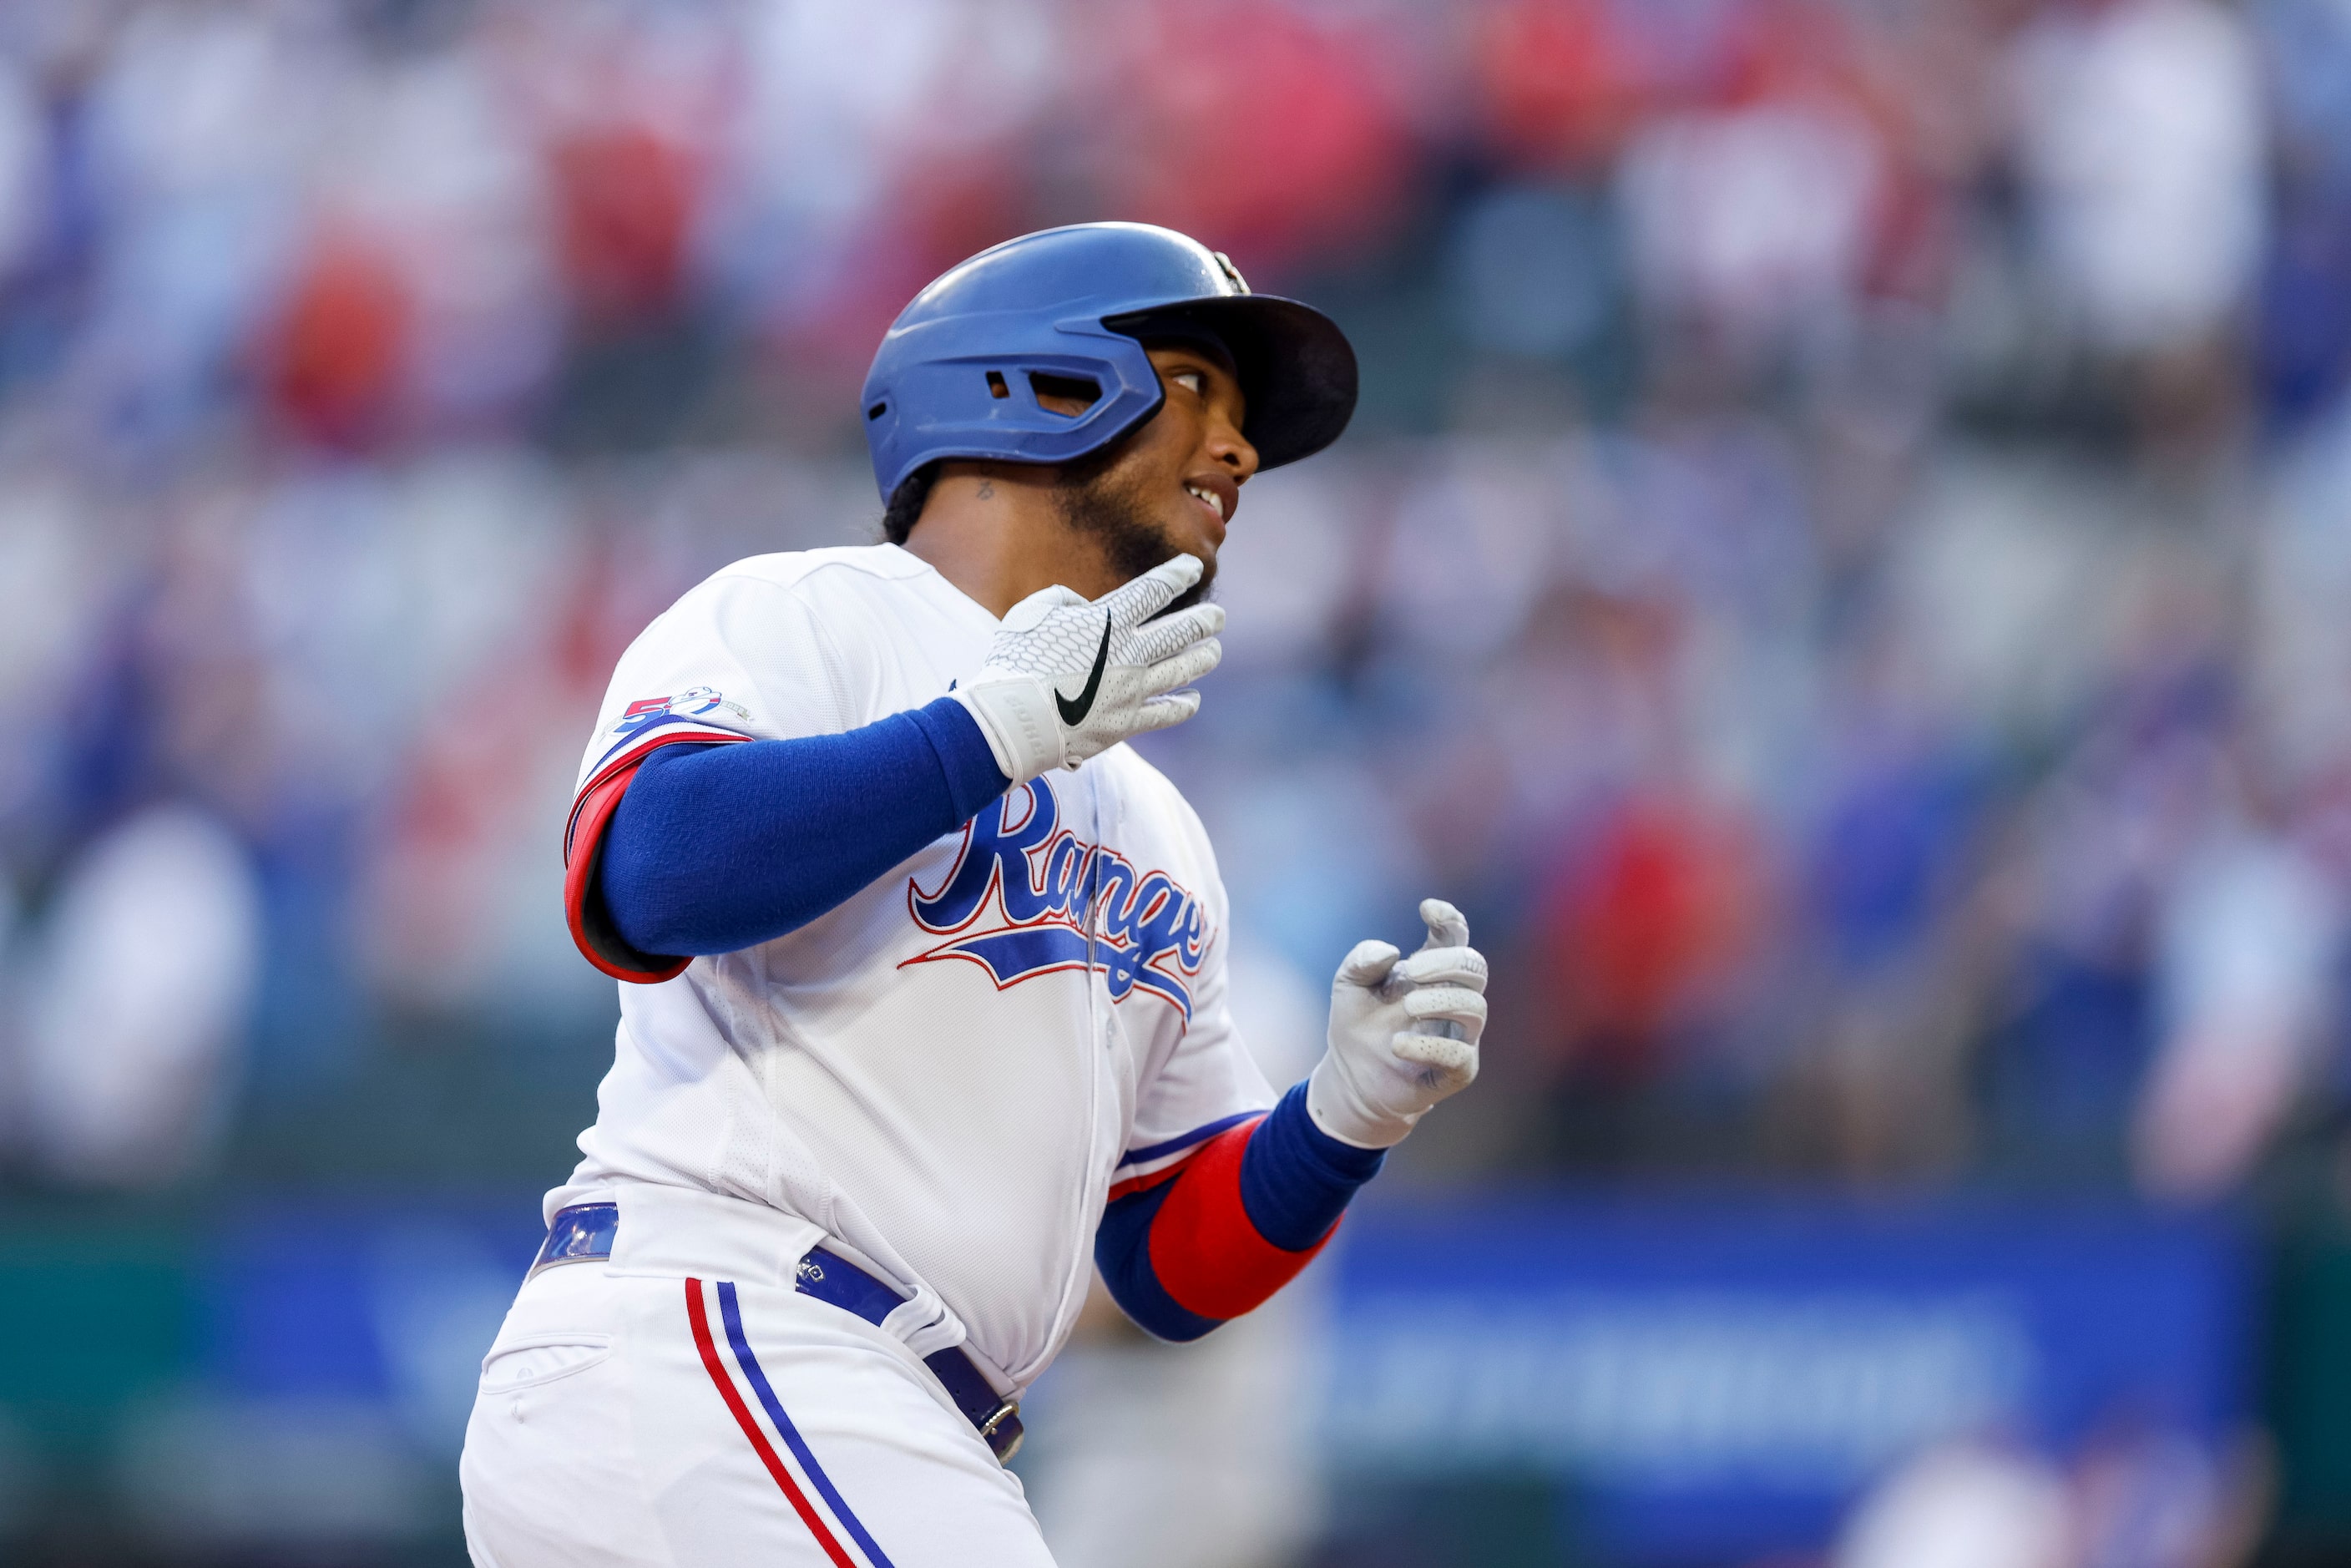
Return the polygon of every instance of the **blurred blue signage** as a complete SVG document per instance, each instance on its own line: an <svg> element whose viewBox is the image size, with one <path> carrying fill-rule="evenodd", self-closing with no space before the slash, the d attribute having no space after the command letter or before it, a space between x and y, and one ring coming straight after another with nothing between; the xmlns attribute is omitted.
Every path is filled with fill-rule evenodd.
<svg viewBox="0 0 2351 1568"><path fill-rule="evenodd" d="M1656 1561L1819 1547L1854 1496L1888 1466L1938 1438L1984 1433L2030 1444L2061 1460L2105 1426L2151 1422L2214 1438L2245 1408L2251 1328L2249 1258L2240 1238L2220 1221L2125 1212L2068 1213L2045 1205L1907 1207L1788 1200L1658 1201L1514 1198L1369 1204L1344 1232L1326 1416L1334 1457L1350 1471L1412 1475L1549 1473L1571 1493L1581 1530L1613 1559Z"/></svg>
<svg viewBox="0 0 2351 1568"><path fill-rule="evenodd" d="M189 1259L197 1354L178 1397L156 1400L135 1415L120 1443L122 1483L152 1530L201 1556L229 1561L375 1560L375 1554L446 1535L455 1517L454 1478L480 1359L496 1333L541 1232L535 1199L519 1194L508 1202L350 1201L248 1211L214 1226Z"/></svg>

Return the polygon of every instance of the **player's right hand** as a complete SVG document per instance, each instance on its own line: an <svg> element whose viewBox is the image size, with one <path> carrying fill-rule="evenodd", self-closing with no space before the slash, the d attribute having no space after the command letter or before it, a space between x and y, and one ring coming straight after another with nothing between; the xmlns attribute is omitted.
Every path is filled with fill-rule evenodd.
<svg viewBox="0 0 2351 1568"><path fill-rule="evenodd" d="M1001 768L1015 785L1058 767L1072 768L1131 736L1179 724L1197 711L1199 694L1183 689L1213 669L1221 658L1222 608L1208 602L1152 620L1202 576L1202 562L1189 554L1179 554L1092 602L1065 586L1049 588L1019 601L1008 612L978 674L952 693L976 718Z"/></svg>
<svg viewBox="0 0 2351 1568"><path fill-rule="evenodd" d="M1317 1128L1346 1143L1367 1148L1385 1148L1401 1141L1428 1109L1474 1081L1479 1066L1479 1043L1487 1017L1487 961L1468 942L1468 922L1457 908L1442 900L1426 899L1419 906L1428 935L1421 949L1405 957L1391 944L1374 940L1359 943L1343 960L1333 981L1328 1050L1308 1082L1307 1108Z"/></svg>

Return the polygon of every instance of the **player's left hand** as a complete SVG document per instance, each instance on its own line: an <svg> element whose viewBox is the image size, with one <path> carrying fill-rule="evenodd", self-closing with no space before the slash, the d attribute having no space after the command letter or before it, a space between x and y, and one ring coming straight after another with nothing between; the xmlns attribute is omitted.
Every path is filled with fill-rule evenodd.
<svg viewBox="0 0 2351 1568"><path fill-rule="evenodd" d="M1328 1049L1309 1080L1307 1107L1316 1125L1330 1135L1360 1147L1384 1148L1400 1142L1428 1109L1474 1081L1479 1066L1478 1045L1487 1016L1487 962L1469 944L1467 920L1457 908L1439 899L1426 899L1419 908L1429 933L1422 947L1407 958L1388 942L1364 941L1349 953L1334 978Z"/></svg>

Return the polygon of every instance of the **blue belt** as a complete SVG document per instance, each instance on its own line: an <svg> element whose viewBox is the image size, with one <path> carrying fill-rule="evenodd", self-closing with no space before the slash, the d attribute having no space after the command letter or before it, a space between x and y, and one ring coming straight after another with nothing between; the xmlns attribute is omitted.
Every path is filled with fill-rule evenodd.
<svg viewBox="0 0 2351 1568"><path fill-rule="evenodd" d="M959 1347L949 1347L923 1359L999 1459L1008 1461L1020 1446L1024 1433L1016 1401L999 1396L974 1361ZM795 1290L878 1325L906 1300L887 1283L820 1245L811 1249L797 1262ZM530 1270L532 1275L551 1266L608 1259L619 1224L617 1206L610 1202L573 1206L559 1211Z"/></svg>

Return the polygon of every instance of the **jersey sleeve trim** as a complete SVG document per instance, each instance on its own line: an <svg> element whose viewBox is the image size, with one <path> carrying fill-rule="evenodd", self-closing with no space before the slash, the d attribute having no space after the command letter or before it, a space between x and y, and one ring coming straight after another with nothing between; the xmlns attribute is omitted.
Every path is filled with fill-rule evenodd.
<svg viewBox="0 0 2351 1568"><path fill-rule="evenodd" d="M1178 1135L1129 1151L1115 1169L1107 1199L1113 1202L1136 1193L1149 1190L1178 1176L1193 1155L1207 1142L1238 1126L1256 1121L1269 1113L1263 1109L1239 1112L1200 1125Z"/></svg>
<svg viewBox="0 0 2351 1568"><path fill-rule="evenodd" d="M1222 1132L1267 1114L1266 1109L1259 1108L1234 1113L1203 1124L1171 1138L1127 1151L1117 1167L1118 1171L1142 1174L1145 1167L1156 1168L1171 1156L1178 1155Z"/></svg>
<svg viewBox="0 0 2351 1568"><path fill-rule="evenodd" d="M614 745L597 762L575 798L574 821L578 817L579 805L598 784L616 770L632 766L659 747L675 743L722 744L749 740L753 737L682 717L662 720L639 729ZM572 835L567 829L567 854Z"/></svg>
<svg viewBox="0 0 2351 1568"><path fill-rule="evenodd" d="M606 830L630 782L646 758L664 746L686 743L705 745L744 741L745 736L705 727L684 725L632 742L629 751L601 766L579 795L567 825L564 845L564 898L568 925L578 950L600 971L625 983L653 984L674 978L689 966L690 957L646 954L632 946L616 930L598 887Z"/></svg>
<svg viewBox="0 0 2351 1568"><path fill-rule="evenodd" d="M1113 1203L1137 1193L1147 1191L1176 1177L1185 1169L1185 1161L1179 1159L1150 1173L1116 1181L1108 1190L1107 1201Z"/></svg>

